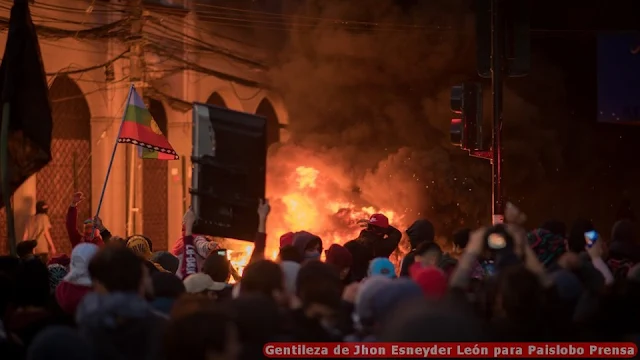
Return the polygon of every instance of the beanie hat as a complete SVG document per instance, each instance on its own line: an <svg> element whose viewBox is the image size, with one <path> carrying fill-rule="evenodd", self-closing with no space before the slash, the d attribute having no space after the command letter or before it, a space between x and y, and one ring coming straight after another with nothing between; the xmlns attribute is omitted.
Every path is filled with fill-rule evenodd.
<svg viewBox="0 0 640 360"><path fill-rule="evenodd" d="M68 273L68 269L62 265L58 264L52 264L48 266L49 282L51 292L54 292L59 283L61 282Z"/></svg>
<svg viewBox="0 0 640 360"><path fill-rule="evenodd" d="M445 295L448 285L447 277L441 269L431 266L424 267L417 263L414 263L410 269L411 278L416 282L426 296L432 298L440 298Z"/></svg>
<svg viewBox="0 0 640 360"><path fill-rule="evenodd" d="M565 240L563 236L557 235L547 230L540 228L526 234L529 245L536 255L539 261L546 267L547 267L556 261L558 257L566 251L565 246Z"/></svg>
<svg viewBox="0 0 640 360"><path fill-rule="evenodd" d="M150 245L149 247L149 242L144 236L140 235L133 235L127 239L127 247L137 254L145 259L150 259L152 255Z"/></svg>
<svg viewBox="0 0 640 360"><path fill-rule="evenodd" d="M391 280L391 281L375 291L372 297L371 307L374 319L377 322L383 321L385 317L390 315L393 311L396 308L403 302L423 296L423 292L419 286L412 280L403 278Z"/></svg>
<svg viewBox="0 0 640 360"><path fill-rule="evenodd" d="M160 265L163 269L167 271L175 274L177 272L179 264L179 259L170 253L165 251L158 251L152 255L150 260Z"/></svg>
<svg viewBox="0 0 640 360"><path fill-rule="evenodd" d="M292 245L293 241L294 233L290 232L287 232L280 237L280 248L282 248L289 245Z"/></svg>
<svg viewBox="0 0 640 360"><path fill-rule="evenodd" d="M338 244L332 244L329 249L325 251L326 259L326 263L334 265L340 269L345 269L351 267L353 262L353 258L351 253L344 247Z"/></svg>

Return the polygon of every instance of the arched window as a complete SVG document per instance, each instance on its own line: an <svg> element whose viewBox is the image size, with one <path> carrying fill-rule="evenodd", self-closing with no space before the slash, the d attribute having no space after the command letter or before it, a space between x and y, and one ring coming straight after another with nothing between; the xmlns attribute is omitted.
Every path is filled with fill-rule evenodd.
<svg viewBox="0 0 640 360"><path fill-rule="evenodd" d="M256 113L258 115L264 116L267 120L266 133L267 131L267 148L271 145L280 141L280 126L278 117L272 104L266 97L260 103L257 108Z"/></svg>
<svg viewBox="0 0 640 360"><path fill-rule="evenodd" d="M223 98L216 92L213 92L209 97L207 100L207 104L209 104L221 107L227 108L227 105Z"/></svg>
<svg viewBox="0 0 640 360"><path fill-rule="evenodd" d="M91 209L92 182L91 177L92 168L91 153L91 116L88 104L83 93L74 80L65 75L59 75L53 81L49 91L52 108L53 123L51 148L53 160L36 175L36 200L43 200L48 203L50 220L54 225L50 232L58 252L70 253L71 249L65 227L58 224L64 224L69 202L73 193L79 191L83 193L86 198L78 207L78 219L79 223L92 216Z"/></svg>

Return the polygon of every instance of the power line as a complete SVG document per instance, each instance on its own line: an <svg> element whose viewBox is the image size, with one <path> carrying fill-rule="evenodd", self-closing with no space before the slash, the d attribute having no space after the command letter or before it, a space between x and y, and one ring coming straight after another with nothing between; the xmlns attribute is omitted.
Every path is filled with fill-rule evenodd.
<svg viewBox="0 0 640 360"><path fill-rule="evenodd" d="M146 46L152 48L156 54L163 56L183 65L183 70L191 70L216 77L222 80L235 82L248 87L260 87L264 85L257 81L247 79L234 75L205 67L198 64L179 57L169 52L157 45L149 42Z"/></svg>
<svg viewBox="0 0 640 360"><path fill-rule="evenodd" d="M45 75L51 76L55 76L63 74L67 75L83 73L102 68L106 67L110 65L116 61L125 57L129 53L128 49L115 57L103 63L87 67L71 70L64 70L66 71L61 70L57 72L47 73Z"/></svg>
<svg viewBox="0 0 640 360"><path fill-rule="evenodd" d="M245 16L243 20L251 20L251 17L261 21L269 21L270 18L273 23L277 23L275 19L287 20L287 22L306 20L316 22L332 22L337 24L367 26L382 28L387 28L426 29L431 27L423 25L402 23L382 22L362 21L349 19L299 15L294 15L270 12L244 9L200 3L194 3L196 12L207 16L207 13L223 15L232 12L236 17ZM198 10L203 8L216 9L211 11ZM285 21L279 22L284 23Z"/></svg>
<svg viewBox="0 0 640 360"><path fill-rule="evenodd" d="M104 39L121 37L126 34L123 27L129 23L129 19L122 19L117 21L110 23L86 29L75 30L61 29L60 28L43 25L35 25L38 35L41 36L58 39L71 37L83 39ZM9 23L9 19L4 17L0 17L0 30L4 30L8 29Z"/></svg>
<svg viewBox="0 0 640 360"><path fill-rule="evenodd" d="M195 38L186 34L182 32L163 27L164 30L176 35L186 38L186 39L196 41L196 43L206 49L212 52L228 58L235 61L249 65L255 68L262 70L266 70L266 66L258 61L251 59L246 58L235 54L228 49L208 43L200 39ZM150 17L149 20L153 23L157 25L162 27L161 21L154 17Z"/></svg>

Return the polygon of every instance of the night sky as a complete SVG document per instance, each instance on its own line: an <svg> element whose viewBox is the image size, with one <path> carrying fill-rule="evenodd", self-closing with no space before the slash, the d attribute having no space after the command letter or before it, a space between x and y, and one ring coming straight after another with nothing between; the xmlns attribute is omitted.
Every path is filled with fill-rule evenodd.
<svg viewBox="0 0 640 360"><path fill-rule="evenodd" d="M564 77L557 80L566 90L566 104L551 104L553 116L548 120L559 135L562 151L562 164L553 175L549 176L538 200L524 194L529 190L509 182L508 171L518 171L507 164L507 194L522 194L524 207L529 208L536 222L550 216L570 222L572 217L581 216L591 218L603 233L607 233L614 220L627 210L627 199L636 211L640 210L640 169L638 165L640 128L636 125L604 124L597 120L612 120L605 115L598 117L599 109L605 113L618 112L623 120L632 120L624 110L635 102L636 110L640 100L640 55L631 55L631 49L640 44L640 35L628 32L640 29L634 14L640 13L639 1L618 1L614 2L594 1L587 2L571 1L556 2L543 0L533 1L532 18L532 51L561 69ZM536 77L550 76L534 62L532 72L529 77L509 81L510 86L525 97L535 102L536 95L531 89ZM598 82L603 96L599 98Z"/></svg>
<svg viewBox="0 0 640 360"><path fill-rule="evenodd" d="M597 73L598 121L607 122L640 122L640 115L638 110L640 106L640 32L634 33L617 33L603 33L598 36L597 55L598 68Z"/></svg>

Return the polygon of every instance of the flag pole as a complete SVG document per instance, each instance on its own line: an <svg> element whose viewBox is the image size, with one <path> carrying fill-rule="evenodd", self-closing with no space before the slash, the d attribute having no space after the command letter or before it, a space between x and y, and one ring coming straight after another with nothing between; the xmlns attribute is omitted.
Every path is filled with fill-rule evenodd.
<svg viewBox="0 0 640 360"><path fill-rule="evenodd" d="M14 219L11 201L11 197L10 178L8 160L9 160L8 147L10 112L10 102L3 102L0 136L0 165L2 178L1 179L2 197L5 207L7 231L7 238L12 256L17 256L16 245L16 240L14 224Z"/></svg>
<svg viewBox="0 0 640 360"><path fill-rule="evenodd" d="M125 108L123 112L122 119L115 140L109 164L107 170L104 182L98 204L95 217L98 217L100 212L109 178L112 167L114 161L120 135L123 126L127 111L127 105L129 102L134 88L133 83L131 83L125 104ZM95 228L95 222L94 224L94 230Z"/></svg>

